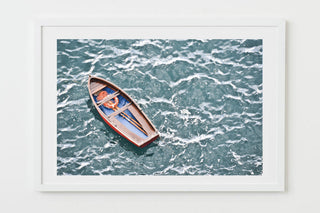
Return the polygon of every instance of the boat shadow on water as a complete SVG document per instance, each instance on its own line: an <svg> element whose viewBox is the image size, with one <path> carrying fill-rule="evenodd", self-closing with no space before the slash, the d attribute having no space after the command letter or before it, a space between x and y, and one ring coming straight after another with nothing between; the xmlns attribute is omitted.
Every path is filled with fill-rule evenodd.
<svg viewBox="0 0 320 213"><path fill-rule="evenodd" d="M141 148L136 146L129 141L124 138L117 133L107 124L106 124L97 111L92 103L93 102L89 99L88 98L87 104L88 108L89 108L91 113L94 115L95 119L99 120L100 121L104 124L105 128L106 135L108 135L109 132L111 132L115 133L116 137L117 144L123 148L124 150L132 152L137 155L145 155L148 150L148 149L158 146L156 143L156 142L158 139L145 147Z"/></svg>

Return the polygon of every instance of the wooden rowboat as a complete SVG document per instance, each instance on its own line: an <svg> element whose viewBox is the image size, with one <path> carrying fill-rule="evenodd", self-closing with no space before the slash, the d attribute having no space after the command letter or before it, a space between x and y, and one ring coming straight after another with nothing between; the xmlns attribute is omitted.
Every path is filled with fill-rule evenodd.
<svg viewBox="0 0 320 213"><path fill-rule="evenodd" d="M143 147L149 144L153 141L159 137L159 133L151 122L129 95L115 85L101 78L89 76L88 83L88 88L91 99L95 107L102 118L107 124L119 134L134 144L139 147ZM109 107L108 103L113 105L116 99L118 102L117 106L113 108L107 108ZM107 94L103 99L99 98L100 94L101 93Z"/></svg>

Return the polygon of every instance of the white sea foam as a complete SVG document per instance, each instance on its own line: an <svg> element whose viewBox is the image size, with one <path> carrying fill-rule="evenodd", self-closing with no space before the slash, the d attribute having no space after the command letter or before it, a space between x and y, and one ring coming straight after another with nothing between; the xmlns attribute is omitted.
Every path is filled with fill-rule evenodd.
<svg viewBox="0 0 320 213"><path fill-rule="evenodd" d="M61 148L61 150L68 148L76 147L75 146L75 144L56 144L58 145L56 146Z"/></svg>
<svg viewBox="0 0 320 213"><path fill-rule="evenodd" d="M182 83L183 82L189 82L194 79L199 79L204 78L212 80L216 83L218 82L218 80L203 73L196 73L194 74L189 76L181 79L175 82L170 82L169 86L171 87L175 87Z"/></svg>
<svg viewBox="0 0 320 213"><path fill-rule="evenodd" d="M89 165L91 163L87 162L81 162L79 167L75 169L77 169L78 170Z"/></svg>

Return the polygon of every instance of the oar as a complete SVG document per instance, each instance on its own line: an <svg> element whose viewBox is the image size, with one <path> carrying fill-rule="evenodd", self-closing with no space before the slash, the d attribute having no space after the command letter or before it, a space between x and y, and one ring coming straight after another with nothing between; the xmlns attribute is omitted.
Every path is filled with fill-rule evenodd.
<svg viewBox="0 0 320 213"><path fill-rule="evenodd" d="M132 124L146 135L149 135L144 131L146 130L143 130L141 125L138 123L132 118L124 112L121 112L120 115ZM120 108L116 106L117 107L113 108L114 111ZM125 114L126 116L123 115Z"/></svg>
<svg viewBox="0 0 320 213"><path fill-rule="evenodd" d="M143 129L141 125L142 124L140 124L124 112L121 112L120 115L127 120L132 124L146 135L148 134ZM111 109L114 110L114 111L120 109L118 108L120 107L116 106L113 108ZM125 115L127 116L124 116Z"/></svg>
<svg viewBox="0 0 320 213"><path fill-rule="evenodd" d="M124 112L121 112L126 116L132 121L140 127L142 128L141 124L139 123L134 119L130 116ZM117 110L120 109L118 106L116 108Z"/></svg>
<svg viewBox="0 0 320 213"><path fill-rule="evenodd" d="M132 124L146 135L148 134L141 128L136 124L132 122L129 118L125 117L121 112L120 115L127 120Z"/></svg>

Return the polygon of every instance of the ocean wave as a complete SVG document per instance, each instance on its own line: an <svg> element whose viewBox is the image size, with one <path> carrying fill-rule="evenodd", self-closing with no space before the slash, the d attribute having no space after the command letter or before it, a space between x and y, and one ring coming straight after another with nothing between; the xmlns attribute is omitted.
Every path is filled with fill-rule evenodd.
<svg viewBox="0 0 320 213"><path fill-rule="evenodd" d="M182 83L185 82L189 82L194 79L199 79L204 78L212 80L216 83L222 83L218 81L218 80L203 73L196 73L181 79L175 82L170 82L169 85L171 87L176 87Z"/></svg>
<svg viewBox="0 0 320 213"><path fill-rule="evenodd" d="M184 138L173 135L175 134L160 133L160 137L161 137L165 139L170 139L171 143L174 145L187 146L185 145L196 143L200 145L201 146L206 146L206 143L202 144L201 141L207 141L207 139L211 139L210 140L214 139L214 135L212 134L204 134L195 136L188 138Z"/></svg>

